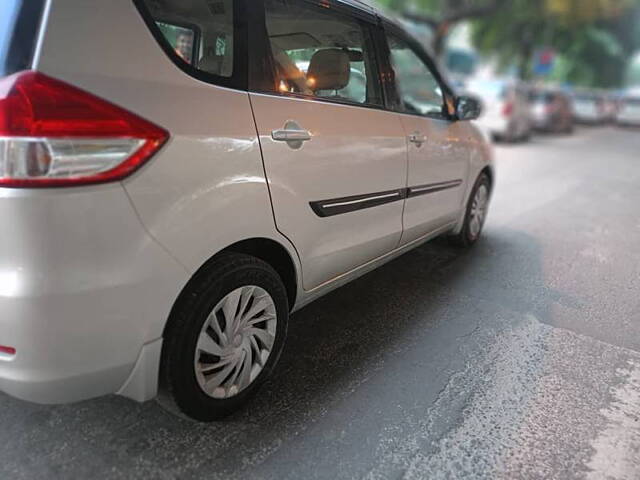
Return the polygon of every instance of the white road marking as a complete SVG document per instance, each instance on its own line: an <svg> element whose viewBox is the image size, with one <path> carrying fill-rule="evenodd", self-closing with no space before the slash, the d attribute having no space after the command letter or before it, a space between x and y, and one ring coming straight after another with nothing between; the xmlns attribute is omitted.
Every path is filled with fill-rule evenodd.
<svg viewBox="0 0 640 480"><path fill-rule="evenodd" d="M628 368L621 369L619 373L624 379L623 383L612 391L613 401L609 406L601 411L601 415L607 419L607 426L591 444L595 452L587 466L592 470L586 477L590 480L612 479L619 480L634 480L640 478L640 363L630 360Z"/></svg>
<svg viewBox="0 0 640 480"><path fill-rule="evenodd" d="M628 480L640 478L640 356L637 352L567 330L543 324L531 314L511 324L512 328L492 332L482 329L468 341L491 346L482 357L473 359L461 370L453 374L429 411L407 420L407 426L397 426L398 431L381 438L377 455L381 461L364 476L369 480L401 476L404 480L465 478L484 479L545 478L586 478L590 480ZM460 409L458 415L451 415L457 404ZM396 438L392 443L385 440L388 436ZM612 393L610 385L620 385ZM618 368L629 364L629 371Z"/></svg>

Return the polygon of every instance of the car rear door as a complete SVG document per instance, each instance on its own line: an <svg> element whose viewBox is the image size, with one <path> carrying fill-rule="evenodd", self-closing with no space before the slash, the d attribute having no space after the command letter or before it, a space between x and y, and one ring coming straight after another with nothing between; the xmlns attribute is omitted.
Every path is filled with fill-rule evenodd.
<svg viewBox="0 0 640 480"><path fill-rule="evenodd" d="M403 218L404 230L401 243L407 244L456 223L461 211L469 169L470 156L468 126L463 122L455 122L450 119L448 109L453 109L453 96L446 88L433 66L427 63L428 59L415 43L393 26L386 26L387 49L390 65L394 72L398 116L402 123L408 142L408 171L407 194Z"/></svg>
<svg viewBox="0 0 640 480"><path fill-rule="evenodd" d="M303 269L304 289L310 290L393 250L398 246L402 232L402 213L407 171L406 142L401 123L395 114L384 110L372 32L376 17L336 2L314 2L298 0L265 0L263 26L256 22L252 27L254 56L263 49L261 57L252 62L251 100L263 155L277 227L297 248Z"/></svg>

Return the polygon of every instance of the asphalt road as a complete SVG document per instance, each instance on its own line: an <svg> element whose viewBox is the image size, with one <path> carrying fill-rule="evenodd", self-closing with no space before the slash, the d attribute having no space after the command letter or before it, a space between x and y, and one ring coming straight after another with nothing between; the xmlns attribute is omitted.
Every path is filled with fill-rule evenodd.
<svg viewBox="0 0 640 480"><path fill-rule="evenodd" d="M440 243L424 246L296 313L278 372L245 411L221 423L206 425L175 417L153 402L142 406L116 396L57 408L31 405L0 395L0 479L64 478L133 478L422 479L498 478L640 479L640 130L584 129L572 137L536 137L531 144L498 147L499 181L484 239L471 252L461 253Z"/></svg>

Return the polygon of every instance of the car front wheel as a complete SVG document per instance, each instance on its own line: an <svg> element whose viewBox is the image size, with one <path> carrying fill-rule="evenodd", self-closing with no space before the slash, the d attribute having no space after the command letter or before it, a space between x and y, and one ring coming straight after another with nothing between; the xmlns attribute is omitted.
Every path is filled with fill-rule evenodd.
<svg viewBox="0 0 640 480"><path fill-rule="evenodd" d="M471 193L467 206L464 222L461 231L456 235L449 237L451 242L455 245L466 248L470 247L476 243L480 237L487 217L491 193L491 182L486 173L482 173L477 180Z"/></svg>

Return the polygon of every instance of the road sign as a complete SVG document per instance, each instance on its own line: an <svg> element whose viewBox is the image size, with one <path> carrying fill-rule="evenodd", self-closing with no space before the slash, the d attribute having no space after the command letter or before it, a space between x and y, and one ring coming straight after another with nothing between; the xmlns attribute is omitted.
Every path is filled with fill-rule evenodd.
<svg viewBox="0 0 640 480"><path fill-rule="evenodd" d="M554 50L548 48L537 51L535 55L534 70L533 68L535 74L541 76L546 76L550 74L553 70L555 64L556 54Z"/></svg>

